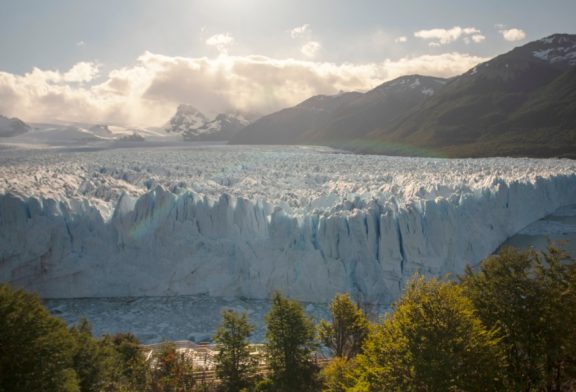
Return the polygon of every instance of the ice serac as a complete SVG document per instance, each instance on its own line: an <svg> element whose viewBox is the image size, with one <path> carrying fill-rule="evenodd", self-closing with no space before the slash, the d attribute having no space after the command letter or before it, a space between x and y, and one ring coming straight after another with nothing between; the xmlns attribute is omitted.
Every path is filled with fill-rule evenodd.
<svg viewBox="0 0 576 392"><path fill-rule="evenodd" d="M491 170L495 175L477 175L478 186L461 187L461 191L433 182L424 186L407 176L414 164L425 172L426 160L397 159L409 169L397 169L396 176L376 175L373 180L379 191L345 198L335 194L346 185L342 173L339 182L331 181L319 174L309 174L307 181L330 184L331 193L311 195L306 208L299 208L289 189L273 200L254 196L276 191L282 184L269 188L264 187L272 177L255 178L248 165L225 164L228 170L244 171L245 179L229 174L223 187L211 179L202 184L151 180L142 168L131 174L120 168L111 173L102 168L82 177L100 185L88 186L84 181L73 191L74 182L67 177L68 189L64 193L37 195L22 188L0 195L0 280L35 291L46 297L152 296L207 293L212 296L267 298L274 289L301 300L327 302L338 292L349 292L360 301L387 303L399 295L404 284L415 271L434 276L461 272L467 263L477 263L496 249L503 241L529 224L549 214L559 207L576 202L576 176L571 162L557 161L563 169L543 175L497 176L498 171L510 165L512 159ZM396 162L393 158L358 157L322 153L313 158L336 166L325 170L338 170L339 160L356 159L360 167L368 163L388 167ZM287 165L296 165L311 153L280 158L275 151L275 165L287 172L285 182L290 179ZM489 165L492 161L465 162L436 160L428 163L435 165L455 165L462 172L467 165ZM551 165L550 161L525 160L526 165ZM313 162L309 163L310 173L322 169ZM167 157L164 178L172 166ZM255 193L248 195L237 190L249 188ZM58 175L53 175L52 185L58 186ZM89 164L83 163L78 166L89 171ZM275 166L264 158L263 166ZM356 186L364 185L359 177ZM136 189L141 182L146 187Z"/></svg>

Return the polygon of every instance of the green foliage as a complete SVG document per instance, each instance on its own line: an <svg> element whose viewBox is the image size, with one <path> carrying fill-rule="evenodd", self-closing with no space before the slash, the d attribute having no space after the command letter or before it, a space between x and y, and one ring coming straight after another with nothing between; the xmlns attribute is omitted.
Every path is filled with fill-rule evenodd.
<svg viewBox="0 0 576 392"><path fill-rule="evenodd" d="M319 373L320 380L322 384L321 392L344 392L353 386L353 379L351 375L353 374L355 364L353 360L347 360L341 357L335 357Z"/></svg>
<svg viewBox="0 0 576 392"><path fill-rule="evenodd" d="M70 331L76 342L76 348L74 356L74 367L79 379L82 392L96 392L100 390L102 385L105 381L105 371L102 354L98 342L92 336L91 328L87 320L81 319L77 326L72 327Z"/></svg>
<svg viewBox="0 0 576 392"><path fill-rule="evenodd" d="M146 386L146 379L147 365L139 348L139 341L131 334L120 334L112 336L106 335L99 339L93 339L90 324L83 318L77 325L72 327L70 331L76 342L73 362L82 392L117 391L142 391Z"/></svg>
<svg viewBox="0 0 576 392"><path fill-rule="evenodd" d="M94 339L97 343L97 356L99 375L97 382L98 388L93 389L96 391L123 391L130 386L131 382L123 377L125 365L127 365L122 359L115 347L110 336L105 336L99 339Z"/></svg>
<svg viewBox="0 0 576 392"><path fill-rule="evenodd" d="M23 291L13 289L7 285L0 285L0 392L58 391L65 391L73 392L79 391L78 379L72 367L72 360L74 353L75 343L63 321L49 315L37 296Z"/></svg>
<svg viewBox="0 0 576 392"><path fill-rule="evenodd" d="M313 360L312 353L316 347L315 338L315 328L312 322L306 317L302 308L297 302L287 299L277 292L273 296L270 310L265 319L267 329L266 333L268 362L275 391L282 391L289 392L314 390L315 384L316 366Z"/></svg>
<svg viewBox="0 0 576 392"><path fill-rule="evenodd" d="M194 383L192 360L183 353L179 353L173 343L164 343L158 352L154 356L151 366L152 377L150 390L153 392L189 392L193 391Z"/></svg>
<svg viewBox="0 0 576 392"><path fill-rule="evenodd" d="M359 353L363 343L369 331L369 323L363 311L356 306L347 294L339 294L334 299L330 305L331 323L321 320L318 330L321 342L333 351L335 356L347 359L351 359Z"/></svg>
<svg viewBox="0 0 576 392"><path fill-rule="evenodd" d="M393 310L378 326L370 326L363 312L345 295L337 295L330 306L331 322L322 321L317 329L321 340L336 356L319 374L314 359L316 329L299 304L275 293L266 319L268 378L257 380L255 359L250 356L248 338L254 329L245 314L223 311L221 325L213 338L220 348L217 358L216 374L220 381L218 388L223 391L302 392L321 390L327 392L362 391L486 391L507 390L530 391L560 391L573 389L576 378L576 265L557 249L550 248L544 253L506 249L483 262L477 272L468 267L459 284L415 277L411 280L403 296L394 305ZM96 340L86 319L68 330L61 320L49 315L36 296L0 284L0 392L25 391L106 392L160 392L215 391L214 384L195 383L191 357L177 351L174 344L167 343L146 362L137 339L131 334L106 335Z"/></svg>
<svg viewBox="0 0 576 392"><path fill-rule="evenodd" d="M476 272L468 268L462 280L465 294L472 300L482 321L489 327L498 327L508 358L510 379L514 390L538 390L559 391L565 383L576 378L576 337L574 333L576 322L576 272L574 264L561 263L567 256L552 247L547 252L542 254L532 250L522 252L512 248L508 248L482 262L480 271Z"/></svg>
<svg viewBox="0 0 576 392"><path fill-rule="evenodd" d="M404 295L394 304L394 312L388 315L384 320L370 335L366 341L362 353L357 358L357 368L354 373L355 384L351 391L449 391L454 390L479 391L502 390L504 385L502 371L505 367L504 355L501 350L494 332L486 329L475 315L472 303L462 293L462 289L454 283L442 283L435 279L426 282L421 276L411 280Z"/></svg>
<svg viewBox="0 0 576 392"><path fill-rule="evenodd" d="M271 379L266 378L261 380L256 383L254 388L254 392L275 392L275 389L274 384Z"/></svg>
<svg viewBox="0 0 576 392"><path fill-rule="evenodd" d="M250 349L248 339L255 327L248 322L246 314L239 314L229 310L222 312L222 323L216 332L214 340L219 346L219 351L216 358L216 373L221 383L220 389L227 392L237 392L251 385L251 380L256 370L257 361L250 354Z"/></svg>
<svg viewBox="0 0 576 392"><path fill-rule="evenodd" d="M136 337L130 333L119 333L114 335L104 337L111 341L118 356L121 367L121 374L125 384L127 385L128 390L143 391L147 384L147 376L149 367L140 348L140 343Z"/></svg>

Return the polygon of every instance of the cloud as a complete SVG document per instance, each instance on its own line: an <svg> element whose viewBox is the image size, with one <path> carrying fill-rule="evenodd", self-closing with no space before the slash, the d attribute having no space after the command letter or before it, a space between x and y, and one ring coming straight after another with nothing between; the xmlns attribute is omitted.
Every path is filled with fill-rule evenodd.
<svg viewBox="0 0 576 392"><path fill-rule="evenodd" d="M476 34L471 37L471 39L476 43L480 43L485 41L486 37L484 35L480 34Z"/></svg>
<svg viewBox="0 0 576 392"><path fill-rule="evenodd" d="M92 62L79 62L66 72L63 73L58 71L46 70L42 70L38 68L33 68L32 72L25 75L26 79L38 85L51 83L55 84L74 83L85 83L93 80L99 75L99 65Z"/></svg>
<svg viewBox="0 0 576 392"><path fill-rule="evenodd" d="M51 121L55 120L118 124L138 126L159 126L165 124L179 103L190 103L209 115L232 110L255 112L265 114L296 104L316 94L335 94L341 91L368 90L383 82L404 75L416 73L444 77L455 76L488 59L460 53L450 53L404 58L373 63L353 64L290 59L277 59L264 56L240 56L220 55L214 58L199 57L195 58L166 56L145 51L133 65L115 69L97 79L99 68L97 64L84 62L76 64L66 72L36 69L22 76L0 71L0 113L21 118L27 121Z"/></svg>
<svg viewBox="0 0 576 392"><path fill-rule="evenodd" d="M315 41L309 41L301 47L301 53L305 55L306 57L313 58L321 48L321 46L319 42Z"/></svg>
<svg viewBox="0 0 576 392"><path fill-rule="evenodd" d="M473 42L478 44L483 42L487 39L486 38L484 35L480 34L475 34L473 35L468 37L464 37L463 39L464 43L468 45L469 44Z"/></svg>
<svg viewBox="0 0 576 392"><path fill-rule="evenodd" d="M205 41L206 45L216 47L218 51L222 53L226 53L229 47L233 45L235 40L230 34L226 33L224 34L217 34L210 37Z"/></svg>
<svg viewBox="0 0 576 392"><path fill-rule="evenodd" d="M294 28L289 31L291 37L294 39L305 37L309 37L311 30L309 24L305 24L301 26L299 26Z"/></svg>
<svg viewBox="0 0 576 392"><path fill-rule="evenodd" d="M210 37L206 40L206 44L210 46L229 45L233 43L234 39L232 36L227 33L225 34L217 34Z"/></svg>
<svg viewBox="0 0 576 392"><path fill-rule="evenodd" d="M415 37L430 41L429 46L434 47L438 47L442 45L446 45L456 41L462 37L469 42L481 42L485 38L477 28L471 27L463 28L459 26L455 26L454 28L448 29L437 28L428 30L421 30L414 33Z"/></svg>
<svg viewBox="0 0 576 392"><path fill-rule="evenodd" d="M397 43L406 43L408 39L407 38L406 36L400 36L396 38L395 38L394 42Z"/></svg>
<svg viewBox="0 0 576 392"><path fill-rule="evenodd" d="M99 67L96 63L88 62L81 62L76 64L67 72L62 75L62 81L67 82L87 82L91 81L97 77L99 73Z"/></svg>
<svg viewBox="0 0 576 392"><path fill-rule="evenodd" d="M77 41L76 46L81 47L87 46L86 45L85 41L82 40L78 42Z"/></svg>
<svg viewBox="0 0 576 392"><path fill-rule="evenodd" d="M480 29L479 31L478 29L469 27L470 28L466 28L462 29L462 32L467 35L471 34L480 33Z"/></svg>
<svg viewBox="0 0 576 392"><path fill-rule="evenodd" d="M300 52L307 58L314 58L318 52L321 48L321 44L316 40L312 40L312 31L309 24L303 24L305 25L298 26L290 30L289 31L291 38L294 39L300 40L300 42L304 42L300 48Z"/></svg>
<svg viewBox="0 0 576 392"><path fill-rule="evenodd" d="M395 61L389 60L385 61L382 65L386 70L388 80L396 78L404 75L417 74L441 77L452 77L463 73L472 68L478 64L490 60L488 58L459 53L456 52L434 55L425 55L414 57L407 57Z"/></svg>
<svg viewBox="0 0 576 392"><path fill-rule="evenodd" d="M511 28L511 29L504 30L500 30L500 32L503 37L506 41L513 42L519 41L524 39L526 36L525 32L523 30L515 28Z"/></svg>

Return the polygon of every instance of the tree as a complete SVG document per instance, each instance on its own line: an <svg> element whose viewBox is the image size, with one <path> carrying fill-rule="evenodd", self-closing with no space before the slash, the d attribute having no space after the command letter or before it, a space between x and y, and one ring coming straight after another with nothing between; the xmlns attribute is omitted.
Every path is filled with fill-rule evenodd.
<svg viewBox="0 0 576 392"><path fill-rule="evenodd" d="M192 359L187 357L186 353L178 352L174 343L164 343L155 355L151 366L152 370L151 392L189 392L193 391L194 381L192 363Z"/></svg>
<svg viewBox="0 0 576 392"><path fill-rule="evenodd" d="M468 267L462 279L463 291L472 301L481 320L489 327L497 327L505 348L509 365L508 370L513 389L521 391L537 390L560 391L563 385L576 377L576 337L574 333L576 322L576 270L573 263L562 262L568 258L563 252L551 247L547 252L540 253L533 250L521 251L511 248L504 249L496 255L484 260L477 272Z"/></svg>
<svg viewBox="0 0 576 392"><path fill-rule="evenodd" d="M95 392L99 391L106 381L105 370L103 364L103 359L98 342L93 338L90 324L86 319L82 318L78 324L69 329L76 342L76 348L73 359L74 368L78 376L82 392Z"/></svg>
<svg viewBox="0 0 576 392"><path fill-rule="evenodd" d="M365 315L361 309L352 302L348 295L344 294L339 294L334 299L330 305L330 310L332 322L330 323L322 319L319 326L319 334L321 342L333 351L335 356L349 360L358 354L361 350L362 344L368 333L369 329L369 323Z"/></svg>
<svg viewBox="0 0 576 392"><path fill-rule="evenodd" d="M320 372L319 375L322 386L321 390L324 392L344 392L353 386L353 380L351 376L353 373L355 364L353 360L348 360L337 356L332 359Z"/></svg>
<svg viewBox="0 0 576 392"><path fill-rule="evenodd" d="M100 338L93 338L90 323L82 318L75 326L71 327L70 331L76 342L73 363L80 385L81 392L118 391L143 391L146 387L148 367L141 351L138 340L132 335L121 333L112 336L106 335Z"/></svg>
<svg viewBox="0 0 576 392"><path fill-rule="evenodd" d="M4 392L35 391L79 391L78 379L72 365L72 359L75 349L75 342L63 321L51 316L43 306L39 298L32 294L13 289L7 285L0 285L0 391Z"/></svg>
<svg viewBox="0 0 576 392"><path fill-rule="evenodd" d="M475 315L472 303L462 293L462 289L454 283L443 283L435 279L427 281L422 277L416 277L410 281L404 294L393 306L393 313L387 315L383 321L370 335L365 342L362 353L357 358L357 367L354 372L354 386L351 391L381 391L385 390L420 391L449 391L454 390L477 391L495 391L505 389L502 370L505 366L504 356L494 332L486 329Z"/></svg>
<svg viewBox="0 0 576 392"><path fill-rule="evenodd" d="M251 379L255 374L257 362L250 354L250 349L248 339L255 327L248 322L246 314L239 314L233 311L227 310L222 313L222 323L216 332L214 340L219 346L219 351L216 357L216 373L221 383L221 390L228 392L238 392L244 388L250 387Z"/></svg>
<svg viewBox="0 0 576 392"><path fill-rule="evenodd" d="M315 383L316 366L313 360L312 354L316 347L315 338L315 329L313 323L306 317L302 308L297 302L287 299L277 292L273 294L271 308L265 319L267 331L266 331L268 363L271 373L271 379L274 385L274 390L288 392L313 390Z"/></svg>
<svg viewBox="0 0 576 392"><path fill-rule="evenodd" d="M109 340L112 344L115 350L118 355L121 366L122 375L124 382L130 390L139 391L145 390L147 383L147 374L149 369L140 346L139 340L132 333L118 333L111 336L105 336L104 339Z"/></svg>

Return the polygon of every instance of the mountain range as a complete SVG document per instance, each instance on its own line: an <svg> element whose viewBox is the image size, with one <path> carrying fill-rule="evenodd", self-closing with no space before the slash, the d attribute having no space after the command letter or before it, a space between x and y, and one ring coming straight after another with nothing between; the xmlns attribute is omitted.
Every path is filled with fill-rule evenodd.
<svg viewBox="0 0 576 392"><path fill-rule="evenodd" d="M238 113L221 113L211 120L197 109L190 105L181 104L165 129L167 133L181 133L184 141L224 141L228 140L234 136L236 132L248 125L249 121L242 115Z"/></svg>
<svg viewBox="0 0 576 392"><path fill-rule="evenodd" d="M326 145L366 153L380 153L400 155L425 155L459 157L496 156L556 156L576 158L576 35L557 34L532 42L478 65L462 75L448 79L417 75L405 76L385 83L365 93L342 93L332 96L315 96L293 107L265 116L242 129L230 141L235 144L311 144Z"/></svg>

